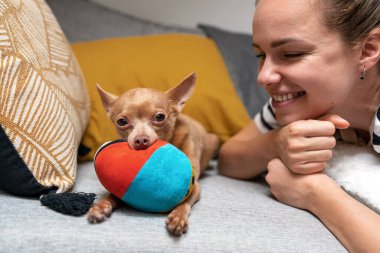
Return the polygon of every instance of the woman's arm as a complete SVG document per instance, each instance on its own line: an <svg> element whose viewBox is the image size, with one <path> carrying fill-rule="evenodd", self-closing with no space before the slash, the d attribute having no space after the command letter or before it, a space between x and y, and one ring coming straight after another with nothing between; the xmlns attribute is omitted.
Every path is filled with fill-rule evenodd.
<svg viewBox="0 0 380 253"><path fill-rule="evenodd" d="M336 115L326 115L318 120L300 120L283 127L269 131L263 134L259 130L254 121L225 143L221 148L219 156L219 170L221 174L232 177L243 179L249 179L255 177L266 171L267 163L276 157L280 158L288 168L297 173L302 174L314 173L323 170L326 166L326 162L332 158L332 150L336 143L334 136L335 128L346 128L350 125L348 122Z"/></svg>
<svg viewBox="0 0 380 253"><path fill-rule="evenodd" d="M275 157L275 153L276 153L273 140L273 135L276 130L263 134L258 129L254 121L250 121L252 122L241 131L226 142L222 146L219 154L218 169L220 173L226 176L242 179L251 179L261 174L266 171L266 167L268 162Z"/></svg>
<svg viewBox="0 0 380 253"><path fill-rule="evenodd" d="M316 215L325 225L341 242L350 252L380 252L380 216L368 208L351 197L339 187L335 183L328 187L321 187L315 192L313 197L310 201L310 211Z"/></svg>
<svg viewBox="0 0 380 253"><path fill-rule="evenodd" d="M270 185L272 193L279 201L295 207L308 210L317 216L325 225L340 241L350 252L380 252L380 216L351 197L336 184L337 183L323 173L318 173L306 175L300 175L292 172L278 159L274 159L268 165L268 172L266 179Z"/></svg>

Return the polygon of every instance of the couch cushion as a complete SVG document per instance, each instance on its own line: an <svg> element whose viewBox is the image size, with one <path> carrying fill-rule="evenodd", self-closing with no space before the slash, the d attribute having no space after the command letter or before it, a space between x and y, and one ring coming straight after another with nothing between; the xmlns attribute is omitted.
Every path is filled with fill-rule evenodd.
<svg viewBox="0 0 380 253"><path fill-rule="evenodd" d="M171 235L166 231L165 222L166 214L153 214L135 210L125 205L116 210L111 217L101 224L89 224L85 216L79 217L66 216L40 205L39 201L12 197L0 191L1 210L0 215L1 224L0 231L0 252L34 253L53 252L79 252L83 253L98 252L233 252L260 253L264 252L283 253L290 252L294 253L347 252L344 248L328 229L311 213L288 206L277 201L272 197L269 188L262 177L254 181L239 181L215 174L215 164L200 180L202 189L201 200L194 205L189 218L189 231L180 238ZM96 177L93 162L81 163L78 172L78 179L72 190L82 192L95 192L100 199L106 192Z"/></svg>
<svg viewBox="0 0 380 253"><path fill-rule="evenodd" d="M200 29L192 29L171 25L166 25L138 18L127 14L112 10L108 8L91 1L81 0L47 0L47 2L50 6L61 24L63 30L70 42L80 42L115 37L121 37L138 35L151 34L176 33L204 34Z"/></svg>
<svg viewBox="0 0 380 253"><path fill-rule="evenodd" d="M257 83L257 79L258 59L255 54L252 44L252 36L248 34L232 32L212 26L206 25L198 25L207 35L209 37L215 41L225 61L232 80L251 117L252 117L261 110L263 106L268 99L268 96L264 89Z"/></svg>
<svg viewBox="0 0 380 253"><path fill-rule="evenodd" d="M110 39L90 42L77 43L72 45L87 80L92 106L90 122L83 139L83 144L92 150L83 158L92 159L97 149L105 142L119 138L113 125L107 117L96 88L96 83L100 84L103 89L116 95L120 95L128 89L139 87L155 88L164 91L178 84L192 72L196 72L197 78L195 92L186 105L183 112L201 122L208 131L217 134L222 141L235 134L248 123L249 117L231 81L224 63L214 42L207 38L196 35L170 34Z"/></svg>
<svg viewBox="0 0 380 253"><path fill-rule="evenodd" d="M60 192L68 190L73 184L75 179L77 163L77 149L88 119L89 111L89 101L83 77L72 51L54 16L44 1L40 0L21 1L7 0L0 3L0 16L1 37L0 50L0 73L1 77L0 96L0 134L2 145L0 151L0 187L14 194L23 195L37 195L45 191L56 190Z"/></svg>

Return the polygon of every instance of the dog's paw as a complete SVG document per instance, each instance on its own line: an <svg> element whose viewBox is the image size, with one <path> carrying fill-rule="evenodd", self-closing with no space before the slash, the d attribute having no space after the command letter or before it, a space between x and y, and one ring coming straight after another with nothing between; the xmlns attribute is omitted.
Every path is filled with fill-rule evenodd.
<svg viewBox="0 0 380 253"><path fill-rule="evenodd" d="M187 232L188 228L188 216L189 212L182 206L180 206L176 208L170 213L165 221L167 229L169 232L177 236L179 236Z"/></svg>
<svg viewBox="0 0 380 253"><path fill-rule="evenodd" d="M103 222L106 218L111 216L112 210L112 205L109 203L97 203L91 207L87 215L87 218L90 223L98 223Z"/></svg>

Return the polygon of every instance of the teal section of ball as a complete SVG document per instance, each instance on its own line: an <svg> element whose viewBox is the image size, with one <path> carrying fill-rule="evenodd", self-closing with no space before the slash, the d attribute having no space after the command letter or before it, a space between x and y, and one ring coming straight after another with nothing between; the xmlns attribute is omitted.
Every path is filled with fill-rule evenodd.
<svg viewBox="0 0 380 253"><path fill-rule="evenodd" d="M150 157L143 166L138 173L125 194L122 198L122 200L131 206L137 209L150 212L163 212L171 210L183 200L188 192L192 177L192 167L189 159L184 153L171 144L167 144L157 149Z"/></svg>

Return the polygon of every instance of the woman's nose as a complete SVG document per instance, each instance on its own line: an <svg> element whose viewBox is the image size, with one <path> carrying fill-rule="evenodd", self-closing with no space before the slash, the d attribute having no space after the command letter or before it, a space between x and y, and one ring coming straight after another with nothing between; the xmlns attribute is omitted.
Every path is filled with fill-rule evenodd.
<svg viewBox="0 0 380 253"><path fill-rule="evenodd" d="M266 57L260 65L258 71L258 76L257 80L259 84L263 86L264 88L273 84L279 83L281 79L281 76L278 71L278 66L268 57Z"/></svg>

